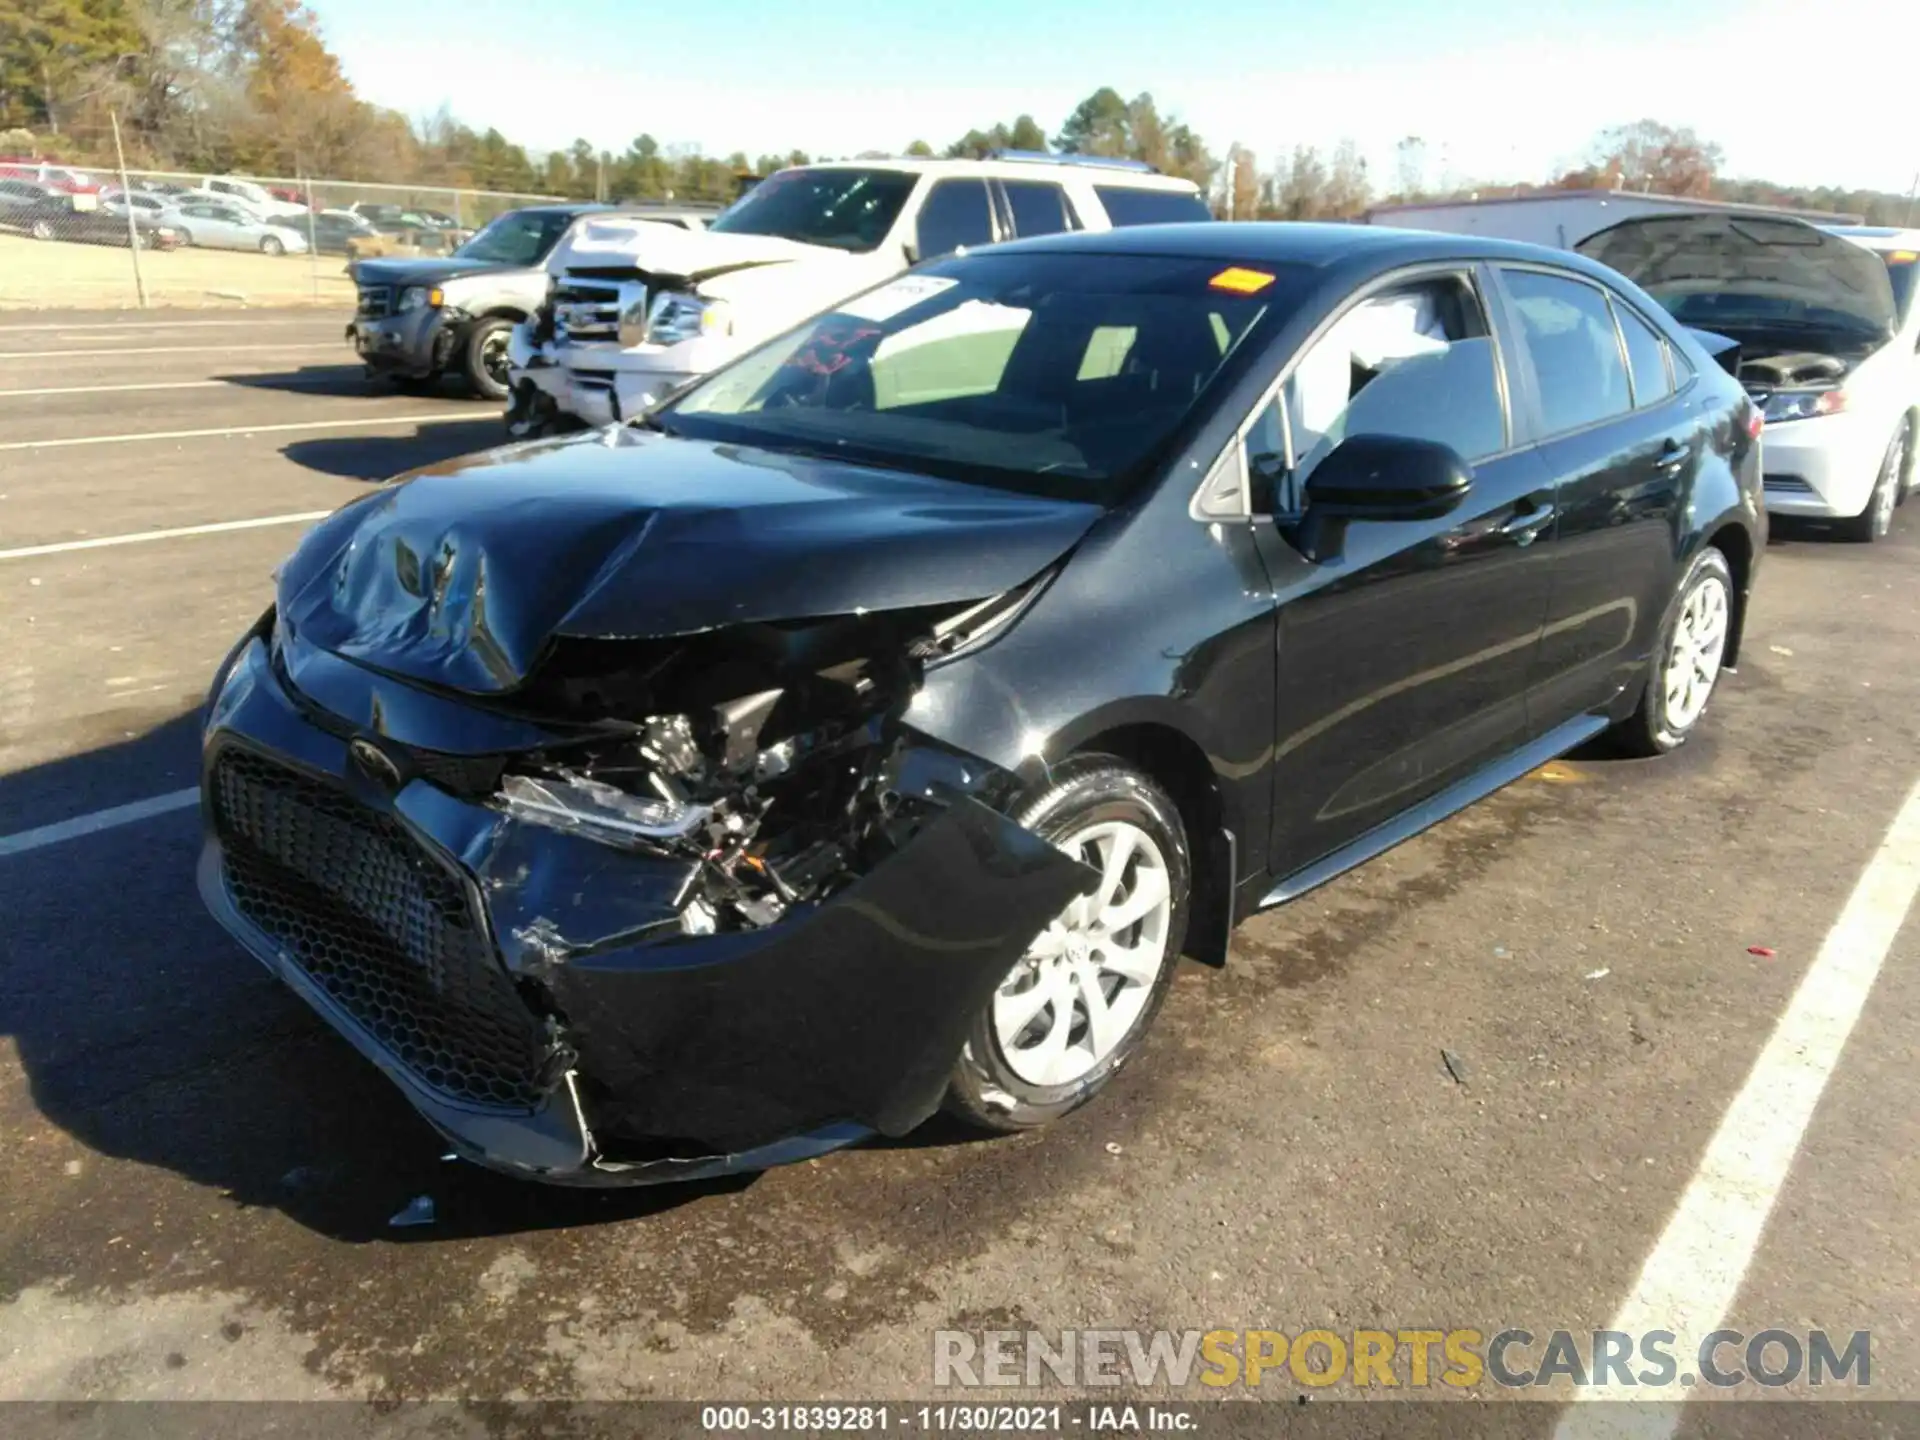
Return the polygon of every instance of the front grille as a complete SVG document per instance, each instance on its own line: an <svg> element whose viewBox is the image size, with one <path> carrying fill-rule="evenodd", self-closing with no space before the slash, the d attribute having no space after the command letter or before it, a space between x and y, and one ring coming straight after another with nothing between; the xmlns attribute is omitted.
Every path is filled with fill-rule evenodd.
<svg viewBox="0 0 1920 1440"><path fill-rule="evenodd" d="M284 949L307 975L425 1085L454 1100L486 1108L528 1110L541 1101L544 1042L541 1028L498 963L459 879L432 859L395 819L361 805L341 789L230 745L216 758L211 783L215 825L223 846L228 890L239 912Z"/></svg>
<svg viewBox="0 0 1920 1440"><path fill-rule="evenodd" d="M1770 474L1763 477L1763 487L1765 491L1790 494L1814 494L1813 488L1807 481L1796 476Z"/></svg>
<svg viewBox="0 0 1920 1440"><path fill-rule="evenodd" d="M571 271L553 289L554 325L556 336L564 343L619 341L622 316L635 326L643 324L649 297L648 284L644 278L608 279Z"/></svg>
<svg viewBox="0 0 1920 1440"><path fill-rule="evenodd" d="M362 318L382 318L390 314L392 289L386 286L360 286L358 293L357 313Z"/></svg>

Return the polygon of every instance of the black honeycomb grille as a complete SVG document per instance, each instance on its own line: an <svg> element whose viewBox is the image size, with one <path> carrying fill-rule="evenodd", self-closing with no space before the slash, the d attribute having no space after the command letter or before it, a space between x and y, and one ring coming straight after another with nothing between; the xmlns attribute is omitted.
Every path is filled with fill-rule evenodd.
<svg viewBox="0 0 1920 1440"><path fill-rule="evenodd" d="M361 805L342 790L244 750L228 747L216 760L212 780L215 823L223 846L228 887L238 911L280 945L313 980L424 1084L458 1102L525 1111L540 1103L545 1046L539 1024L496 962L457 878L430 858L394 819Z"/></svg>

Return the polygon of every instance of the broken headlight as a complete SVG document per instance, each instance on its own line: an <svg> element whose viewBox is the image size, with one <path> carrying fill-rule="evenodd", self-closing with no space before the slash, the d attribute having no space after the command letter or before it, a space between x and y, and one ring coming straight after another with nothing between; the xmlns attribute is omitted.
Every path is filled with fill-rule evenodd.
<svg viewBox="0 0 1920 1440"><path fill-rule="evenodd" d="M423 307L438 308L442 305L444 298L443 293L440 289L421 286L408 286L401 292L396 309L399 314Z"/></svg>
<svg viewBox="0 0 1920 1440"><path fill-rule="evenodd" d="M636 795L614 786L563 771L550 776L508 775L499 794L506 813L514 819L619 846L638 845L643 847L684 837L710 817L712 807L674 798Z"/></svg>
<svg viewBox="0 0 1920 1440"><path fill-rule="evenodd" d="M725 302L681 293L668 292L659 296L650 307L647 323L646 342L660 345L672 345L704 335L732 333L729 309Z"/></svg>

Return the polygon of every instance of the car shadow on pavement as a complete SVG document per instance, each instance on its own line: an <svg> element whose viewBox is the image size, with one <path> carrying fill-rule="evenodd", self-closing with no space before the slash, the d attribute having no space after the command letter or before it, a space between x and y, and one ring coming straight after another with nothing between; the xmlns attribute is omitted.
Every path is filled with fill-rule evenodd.
<svg viewBox="0 0 1920 1440"><path fill-rule="evenodd" d="M251 372L215 376L217 381L243 388L310 395L350 398L374 397L404 393L394 382L367 376L363 367L355 364L305 365L295 370L263 373ZM441 388L421 386L416 393L438 395Z"/></svg>
<svg viewBox="0 0 1920 1440"><path fill-rule="evenodd" d="M323 474L360 481L382 482L407 472L508 443L498 414L487 414L485 418L417 426L409 436L334 436L297 441L284 446L281 453L299 465Z"/></svg>
<svg viewBox="0 0 1920 1440"><path fill-rule="evenodd" d="M194 885L200 842L200 812L189 805L133 823L0 857L0 892L7 894L6 963L0 966L0 1034L11 1038L37 1114L99 1156L171 1172L241 1208L271 1208L322 1235L348 1243L419 1243L634 1219L752 1184L752 1175L705 1183L610 1190L570 1190L522 1182L443 1158L447 1148L384 1077L208 917ZM0 778L0 833L13 834L190 785L197 771L198 713L189 711L125 741ZM97 1219L130 1226L163 1200L130 1168L88 1165L104 1176ZM404 1229L389 1222L422 1195L431 1201L433 1223ZM36 1128L30 1115L5 1115L7 1127L23 1134Z"/></svg>

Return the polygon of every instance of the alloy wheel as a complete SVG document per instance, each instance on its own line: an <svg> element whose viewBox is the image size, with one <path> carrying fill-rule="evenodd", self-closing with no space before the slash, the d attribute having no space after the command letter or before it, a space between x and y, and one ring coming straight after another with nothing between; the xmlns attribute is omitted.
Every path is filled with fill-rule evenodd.
<svg viewBox="0 0 1920 1440"><path fill-rule="evenodd" d="M500 329L486 336L483 341L480 358L485 373L500 386L505 387L509 384L511 372L509 358L510 330Z"/></svg>
<svg viewBox="0 0 1920 1440"><path fill-rule="evenodd" d="M1908 431L1903 425L1889 448L1874 496L1873 531L1876 538L1885 536L1890 530L1895 510L1901 500Z"/></svg>
<svg viewBox="0 0 1920 1440"><path fill-rule="evenodd" d="M1039 935L992 1000L992 1026L1007 1066L1026 1083L1046 1087L1069 1085L1093 1071L1126 1039L1145 1011L1166 960L1173 905L1167 860L1152 835L1127 821L1104 821L1076 830L1055 843L1101 874L1094 893L1076 899Z"/></svg>
<svg viewBox="0 0 1920 1440"><path fill-rule="evenodd" d="M1671 634L1660 683L1667 728L1682 735L1697 721L1704 710L1717 680L1729 636L1730 592L1720 576L1708 572L1688 595Z"/></svg>

